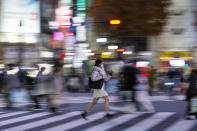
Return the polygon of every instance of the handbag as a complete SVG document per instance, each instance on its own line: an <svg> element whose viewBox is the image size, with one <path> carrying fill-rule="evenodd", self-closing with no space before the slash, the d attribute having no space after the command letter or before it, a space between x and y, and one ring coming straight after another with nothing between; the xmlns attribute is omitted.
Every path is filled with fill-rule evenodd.
<svg viewBox="0 0 197 131"><path fill-rule="evenodd" d="M92 81L91 77L89 77L89 81L88 82L89 88L94 89L101 89L103 85L105 80L103 79L98 80L96 81ZM94 69L92 72L93 74Z"/></svg>
<svg viewBox="0 0 197 131"><path fill-rule="evenodd" d="M92 81L90 76L89 79L89 88L94 89L101 89L104 83L104 79L101 79L96 81Z"/></svg>
<svg viewBox="0 0 197 131"><path fill-rule="evenodd" d="M197 98L192 98L191 100L190 109L190 113L197 113Z"/></svg>

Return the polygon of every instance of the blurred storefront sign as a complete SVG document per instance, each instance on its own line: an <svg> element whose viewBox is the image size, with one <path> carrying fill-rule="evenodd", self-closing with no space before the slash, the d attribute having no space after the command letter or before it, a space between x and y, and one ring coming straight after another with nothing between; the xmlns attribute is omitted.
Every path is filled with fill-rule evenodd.
<svg viewBox="0 0 197 131"><path fill-rule="evenodd" d="M71 25L72 11L70 8L71 8L72 1L70 0L61 0L59 3L59 8L56 9L55 14L55 19L58 24L60 29L67 30L69 29Z"/></svg>
<svg viewBox="0 0 197 131"><path fill-rule="evenodd" d="M25 43L29 44L38 43L40 40L39 34L35 34L27 33L29 34L14 33L0 33L0 42L15 43Z"/></svg>
<svg viewBox="0 0 197 131"><path fill-rule="evenodd" d="M83 10L81 11L86 10L86 0L77 0L77 10L81 10L79 11Z"/></svg>
<svg viewBox="0 0 197 131"><path fill-rule="evenodd" d="M19 49L15 47L10 48L12 47L10 47L8 47L6 48L3 49L4 54L3 52L4 59L14 58L18 58L19 54Z"/></svg>
<svg viewBox="0 0 197 131"><path fill-rule="evenodd" d="M111 55L101 55L101 58L110 58Z"/></svg>
<svg viewBox="0 0 197 131"><path fill-rule="evenodd" d="M194 62L193 59L194 61L193 53L189 51L182 51L178 52L178 51L176 52L160 52L159 55L160 63L160 67L159 71L162 72L167 72L169 68L181 68L188 69L193 66Z"/></svg>
<svg viewBox="0 0 197 131"><path fill-rule="evenodd" d="M79 41L86 41L87 38L86 35L87 30L86 30L85 26L78 26L76 29L76 40Z"/></svg>
<svg viewBox="0 0 197 131"><path fill-rule="evenodd" d="M49 51L41 51L40 53L40 57L43 58L54 58L54 53Z"/></svg>
<svg viewBox="0 0 197 131"><path fill-rule="evenodd" d="M58 26L59 28L59 23L55 21L50 21L48 22L49 28L50 29L55 30L59 29Z"/></svg>
<svg viewBox="0 0 197 131"><path fill-rule="evenodd" d="M34 63L38 62L40 58L39 51L40 50L34 47L36 46L29 46L31 45L26 46L22 46L22 43L19 47L19 44L15 45L17 44L11 46L6 44L3 47L3 62L4 64L17 63L23 65L32 65ZM23 45L25 45L24 43Z"/></svg>
<svg viewBox="0 0 197 131"><path fill-rule="evenodd" d="M64 41L64 33L62 32L53 32L53 40L60 41Z"/></svg>
<svg viewBox="0 0 197 131"><path fill-rule="evenodd" d="M170 59L177 58L188 60L192 60L193 59L193 55L192 52L188 52L190 51L186 52L160 52L160 60L163 61L169 61Z"/></svg>
<svg viewBox="0 0 197 131"><path fill-rule="evenodd" d="M40 4L39 0L1 0L1 19L0 31L3 32L8 32L25 33L40 33Z"/></svg>
<svg viewBox="0 0 197 131"><path fill-rule="evenodd" d="M4 47L3 49L4 59L12 59L19 58L19 54L21 53L22 58L25 59L36 59L40 58L39 53L39 49L34 48L32 47L33 48L27 47L25 47L21 49L19 48L21 47L15 46L11 47Z"/></svg>

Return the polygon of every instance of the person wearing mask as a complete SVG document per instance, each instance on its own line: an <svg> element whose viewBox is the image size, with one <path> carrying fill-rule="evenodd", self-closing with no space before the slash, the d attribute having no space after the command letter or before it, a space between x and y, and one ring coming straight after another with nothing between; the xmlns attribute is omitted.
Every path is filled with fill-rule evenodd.
<svg viewBox="0 0 197 131"><path fill-rule="evenodd" d="M104 104L105 110L107 114L106 115L107 118L111 118L112 116L113 115L109 114L109 101L108 94L105 90L105 84L104 82L101 89L94 89L93 92L93 100L87 107L83 113L81 114L82 118L87 119L87 114L93 106L97 103L100 98L103 98L105 102ZM112 73L111 71L109 74L110 75L107 75L104 69L103 65L103 61L99 59L98 58L95 62L95 67L94 65L93 71L91 75L91 80L93 81L97 81L103 79L106 81L110 80Z"/></svg>

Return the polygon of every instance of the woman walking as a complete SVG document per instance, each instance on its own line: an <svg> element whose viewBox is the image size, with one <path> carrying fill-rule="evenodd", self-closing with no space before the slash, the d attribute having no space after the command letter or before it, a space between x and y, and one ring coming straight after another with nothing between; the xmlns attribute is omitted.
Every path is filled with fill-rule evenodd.
<svg viewBox="0 0 197 131"><path fill-rule="evenodd" d="M105 89L105 84L104 82L101 89L94 89L93 92L93 100L87 107L85 111L81 115L84 119L88 119L86 117L89 110L97 103L100 98L103 98L105 102L104 105L106 113L106 117L110 118L113 115L109 114L109 101L108 94L105 90L104 87ZM95 61L95 65L93 69L93 71L91 75L91 80L93 81L97 81L103 79L106 81L107 81L111 78L112 72L109 73L109 75L107 75L104 69L102 60L99 60L99 59Z"/></svg>

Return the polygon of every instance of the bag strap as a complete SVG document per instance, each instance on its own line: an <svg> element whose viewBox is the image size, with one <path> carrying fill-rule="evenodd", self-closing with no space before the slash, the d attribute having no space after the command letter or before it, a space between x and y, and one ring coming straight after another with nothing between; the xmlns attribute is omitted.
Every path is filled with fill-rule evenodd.
<svg viewBox="0 0 197 131"><path fill-rule="evenodd" d="M101 75L101 74L98 70L94 70L93 68L91 75L92 75L93 72L96 71ZM91 77L91 76L90 75L90 77Z"/></svg>

